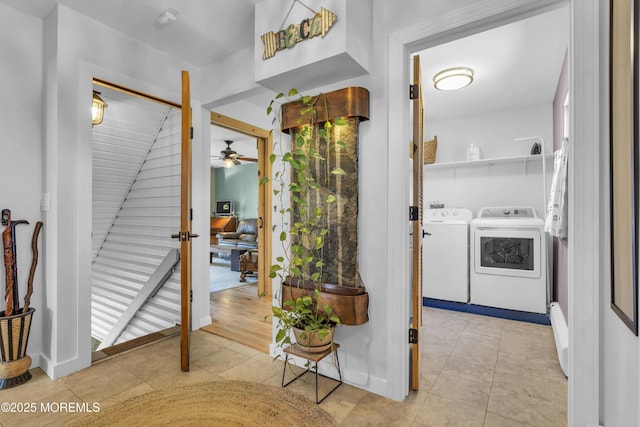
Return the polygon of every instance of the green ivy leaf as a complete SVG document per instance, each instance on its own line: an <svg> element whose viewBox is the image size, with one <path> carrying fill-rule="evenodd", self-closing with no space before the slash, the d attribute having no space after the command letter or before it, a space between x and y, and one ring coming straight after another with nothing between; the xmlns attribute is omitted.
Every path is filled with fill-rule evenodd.
<svg viewBox="0 0 640 427"><path fill-rule="evenodd" d="M337 199L334 195L329 195L328 197L327 195L326 203L334 203L338 200Z"/></svg>
<svg viewBox="0 0 640 427"><path fill-rule="evenodd" d="M344 141L340 140L336 142L336 146L346 149L348 148L348 146Z"/></svg>
<svg viewBox="0 0 640 427"><path fill-rule="evenodd" d="M280 240L281 242L285 241L287 237L286 238L286 234L284 231L280 233Z"/></svg>
<svg viewBox="0 0 640 427"><path fill-rule="evenodd" d="M271 180L267 177L264 177L260 180L259 185L261 186L269 182Z"/></svg>
<svg viewBox="0 0 640 427"><path fill-rule="evenodd" d="M340 117L336 118L334 122L336 124L334 125L342 126L347 124L346 120L344 118Z"/></svg>
<svg viewBox="0 0 640 427"><path fill-rule="evenodd" d="M295 88L291 88L289 91L288 96L290 97L294 96L298 94L298 90Z"/></svg>
<svg viewBox="0 0 640 427"><path fill-rule="evenodd" d="M275 264L270 267L270 273L276 273L278 271L282 270L282 267L279 265Z"/></svg>
<svg viewBox="0 0 640 427"><path fill-rule="evenodd" d="M336 167L330 172L334 175L338 175L342 176L346 175L346 173L342 168Z"/></svg>
<svg viewBox="0 0 640 427"><path fill-rule="evenodd" d="M276 155L272 153L269 158L269 163L273 165L273 163L274 163L276 159Z"/></svg>

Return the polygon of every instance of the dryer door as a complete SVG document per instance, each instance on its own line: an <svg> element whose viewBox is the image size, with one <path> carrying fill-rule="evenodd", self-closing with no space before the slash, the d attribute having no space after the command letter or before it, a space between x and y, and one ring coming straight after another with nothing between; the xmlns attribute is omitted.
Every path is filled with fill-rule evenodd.
<svg viewBox="0 0 640 427"><path fill-rule="evenodd" d="M518 277L539 278L541 274L541 235L540 230L495 228L475 228L473 233L474 245L474 272L481 274L500 275Z"/></svg>

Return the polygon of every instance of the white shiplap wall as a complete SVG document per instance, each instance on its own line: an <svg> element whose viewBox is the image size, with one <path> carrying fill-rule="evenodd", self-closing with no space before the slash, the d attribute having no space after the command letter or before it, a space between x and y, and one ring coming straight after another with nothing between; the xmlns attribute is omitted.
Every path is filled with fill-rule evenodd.
<svg viewBox="0 0 640 427"><path fill-rule="evenodd" d="M178 248L178 241L169 237L179 229L180 211L180 111L160 104L101 88L102 97L109 104L103 124L94 127L93 156L93 239L94 261L92 271L92 337L102 340L171 248ZM143 307L125 329L116 344L176 325L180 316L180 278L179 267L161 289Z"/></svg>

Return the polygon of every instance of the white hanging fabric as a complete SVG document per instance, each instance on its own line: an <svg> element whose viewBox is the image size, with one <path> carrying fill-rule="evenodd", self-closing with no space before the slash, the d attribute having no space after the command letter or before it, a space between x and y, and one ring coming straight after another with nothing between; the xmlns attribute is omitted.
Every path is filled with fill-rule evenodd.
<svg viewBox="0 0 640 427"><path fill-rule="evenodd" d="M560 150L556 151L554 155L554 167L550 193L545 220L545 230L554 237L567 238L568 213L568 200L567 191L568 183L567 179L568 157L568 141L564 138Z"/></svg>

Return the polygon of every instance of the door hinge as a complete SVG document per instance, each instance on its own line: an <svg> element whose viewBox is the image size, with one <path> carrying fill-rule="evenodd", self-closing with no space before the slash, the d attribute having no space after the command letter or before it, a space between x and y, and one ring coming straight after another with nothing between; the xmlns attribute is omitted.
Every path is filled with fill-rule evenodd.
<svg viewBox="0 0 640 427"><path fill-rule="evenodd" d="M190 293L190 302L193 302L193 291L191 288Z"/></svg>
<svg viewBox="0 0 640 427"><path fill-rule="evenodd" d="M409 209L409 220L412 221L418 221L419 219L419 210L417 206L410 206Z"/></svg>
<svg viewBox="0 0 640 427"><path fill-rule="evenodd" d="M418 99L419 95L419 89L418 85L412 84L409 87L409 95L411 100Z"/></svg>
<svg viewBox="0 0 640 427"><path fill-rule="evenodd" d="M190 127L190 139L193 139L194 132L194 128L192 127Z"/></svg>
<svg viewBox="0 0 640 427"><path fill-rule="evenodd" d="M413 328L410 328L409 331L409 343L412 344L418 344L418 330Z"/></svg>

